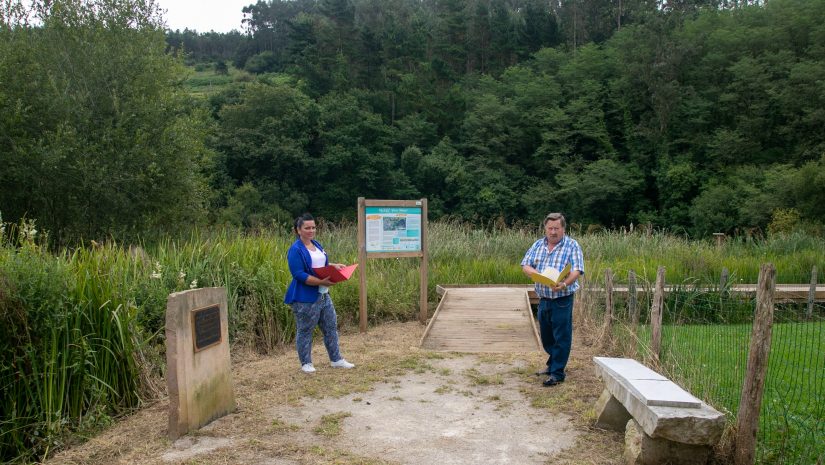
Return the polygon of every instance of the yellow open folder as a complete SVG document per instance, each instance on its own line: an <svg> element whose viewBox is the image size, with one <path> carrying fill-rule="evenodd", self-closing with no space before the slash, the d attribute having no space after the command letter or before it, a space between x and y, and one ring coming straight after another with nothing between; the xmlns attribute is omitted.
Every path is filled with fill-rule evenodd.
<svg viewBox="0 0 825 465"><path fill-rule="evenodd" d="M551 267L548 267L540 273L531 273L530 278L535 282L550 287L556 287L570 272L572 266L568 263L561 271Z"/></svg>

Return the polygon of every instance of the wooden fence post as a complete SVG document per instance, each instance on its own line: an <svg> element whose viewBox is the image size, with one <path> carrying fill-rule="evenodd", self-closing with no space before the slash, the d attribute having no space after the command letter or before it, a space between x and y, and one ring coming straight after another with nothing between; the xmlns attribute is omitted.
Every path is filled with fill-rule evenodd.
<svg viewBox="0 0 825 465"><path fill-rule="evenodd" d="M614 308L613 293L613 277L611 269L605 269L605 329L607 338L612 338L612 324Z"/></svg>
<svg viewBox="0 0 825 465"><path fill-rule="evenodd" d="M736 446L734 460L736 465L750 465L754 463L755 455L756 437L758 429L759 417L767 370L771 341L774 307L773 303L776 280L776 271L773 264L768 263L761 266L757 291L757 304L753 324L748 357L747 368L742 390L737 418Z"/></svg>
<svg viewBox="0 0 825 465"><path fill-rule="evenodd" d="M586 277L582 275L578 278L579 290L576 294L576 298L574 299L573 308L574 320L586 316L582 313L589 308L588 303L591 297L589 288L587 284Z"/></svg>
<svg viewBox="0 0 825 465"><path fill-rule="evenodd" d="M629 270L628 275L628 310L635 335L639 322L639 315L637 299L636 279L636 275L633 270Z"/></svg>
<svg viewBox="0 0 825 465"><path fill-rule="evenodd" d="M729 276L729 272L727 268L723 266L721 273L719 287L719 291L721 296L726 297L728 294L729 287L728 286Z"/></svg>
<svg viewBox="0 0 825 465"><path fill-rule="evenodd" d="M634 270L628 270L628 299L627 301L628 313L630 317L632 353L635 358L638 345L638 334L639 314L637 302L636 287L636 276Z"/></svg>
<svg viewBox="0 0 825 465"><path fill-rule="evenodd" d="M817 274L817 270L816 266L812 266L811 278L806 316L808 320L812 319L815 300L817 283L818 279Z"/></svg>
<svg viewBox="0 0 825 465"><path fill-rule="evenodd" d="M662 325L664 294L665 271L665 267L659 266L657 271L657 275L653 301L651 308L651 315L650 319L651 329L651 349L654 357L657 362L659 361L661 348Z"/></svg>

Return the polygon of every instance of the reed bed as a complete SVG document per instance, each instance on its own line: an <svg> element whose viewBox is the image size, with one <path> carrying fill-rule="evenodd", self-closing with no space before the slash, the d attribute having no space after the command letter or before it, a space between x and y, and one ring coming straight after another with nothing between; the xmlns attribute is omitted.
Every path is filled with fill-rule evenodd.
<svg viewBox="0 0 825 465"><path fill-rule="evenodd" d="M219 286L228 289L230 344L267 353L293 341L294 323L290 308L283 303L283 294L291 279L286 263L286 252L294 239L284 227L247 232L226 229L191 232L188 236L163 239L151 244L127 245L113 242L54 253L39 244L32 228L10 228L0 239L0 437L0 457L5 462L42 460L77 437L106 426L114 418L162 394L165 307L168 294L193 288ZM796 234L762 240L732 238L721 246L652 231L640 233L602 232L575 236L584 249L588 281L610 268L621 283L632 268L638 275L640 287L653 282L658 265L667 267L668 282L717 282L723 266L729 269L734 280L755 282L760 263L771 261L777 265L779 282L809 283L811 265L825 263L825 239ZM434 222L429 227L429 300L434 307L438 297L434 288L439 284L529 284L518 265L525 251L541 234L540 227L480 227L453 222ZM367 276L370 325L418 318L418 259L374 259L361 269ZM356 228L353 224L336 225L319 221L319 238L334 262L353 263L357 260ZM358 323L358 279L334 286L333 294L341 325L350 329Z"/></svg>

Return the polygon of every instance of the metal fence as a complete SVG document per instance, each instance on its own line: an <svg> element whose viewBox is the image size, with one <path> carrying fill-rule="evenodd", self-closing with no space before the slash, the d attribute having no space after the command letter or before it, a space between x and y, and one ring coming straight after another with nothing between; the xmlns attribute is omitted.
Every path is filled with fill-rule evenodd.
<svg viewBox="0 0 825 465"><path fill-rule="evenodd" d="M653 283L634 283L632 276L622 282L621 292L611 292L613 279L608 269L598 293L585 291L585 299L604 299L604 305L588 305L600 313L607 330L603 341L613 353L636 358L656 368L689 391L725 413L731 426L722 444L731 456L736 446L734 436L745 380L756 375L747 371L757 297L752 293L731 292L725 283L686 282L668 286L661 299L662 327L651 328L651 308L657 306ZM768 358L761 405L758 409L758 429L753 460L761 464L825 464L825 304L812 298L809 302L788 302L780 295L774 302ZM658 353L650 337L659 330L661 335Z"/></svg>

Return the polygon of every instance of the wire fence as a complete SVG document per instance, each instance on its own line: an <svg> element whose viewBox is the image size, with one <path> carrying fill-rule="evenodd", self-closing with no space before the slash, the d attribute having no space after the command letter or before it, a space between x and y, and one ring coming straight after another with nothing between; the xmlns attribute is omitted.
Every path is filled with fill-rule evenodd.
<svg viewBox="0 0 825 465"><path fill-rule="evenodd" d="M609 313L604 325L609 325L604 342L614 354L641 359L726 415L730 425L719 450L723 455L732 453L734 433L744 381L747 376L748 359L756 302L754 294L732 292L722 283L687 282L669 286L664 298L661 346L658 360L652 353L650 317L654 285L640 282L636 292L617 293L614 303L612 295L592 293L582 298L604 298L606 305L589 305L606 313L593 317L602 318ZM768 365L759 417L755 462L761 464L809 464L822 465L825 461L825 304L821 302L782 302L777 297L775 305Z"/></svg>

